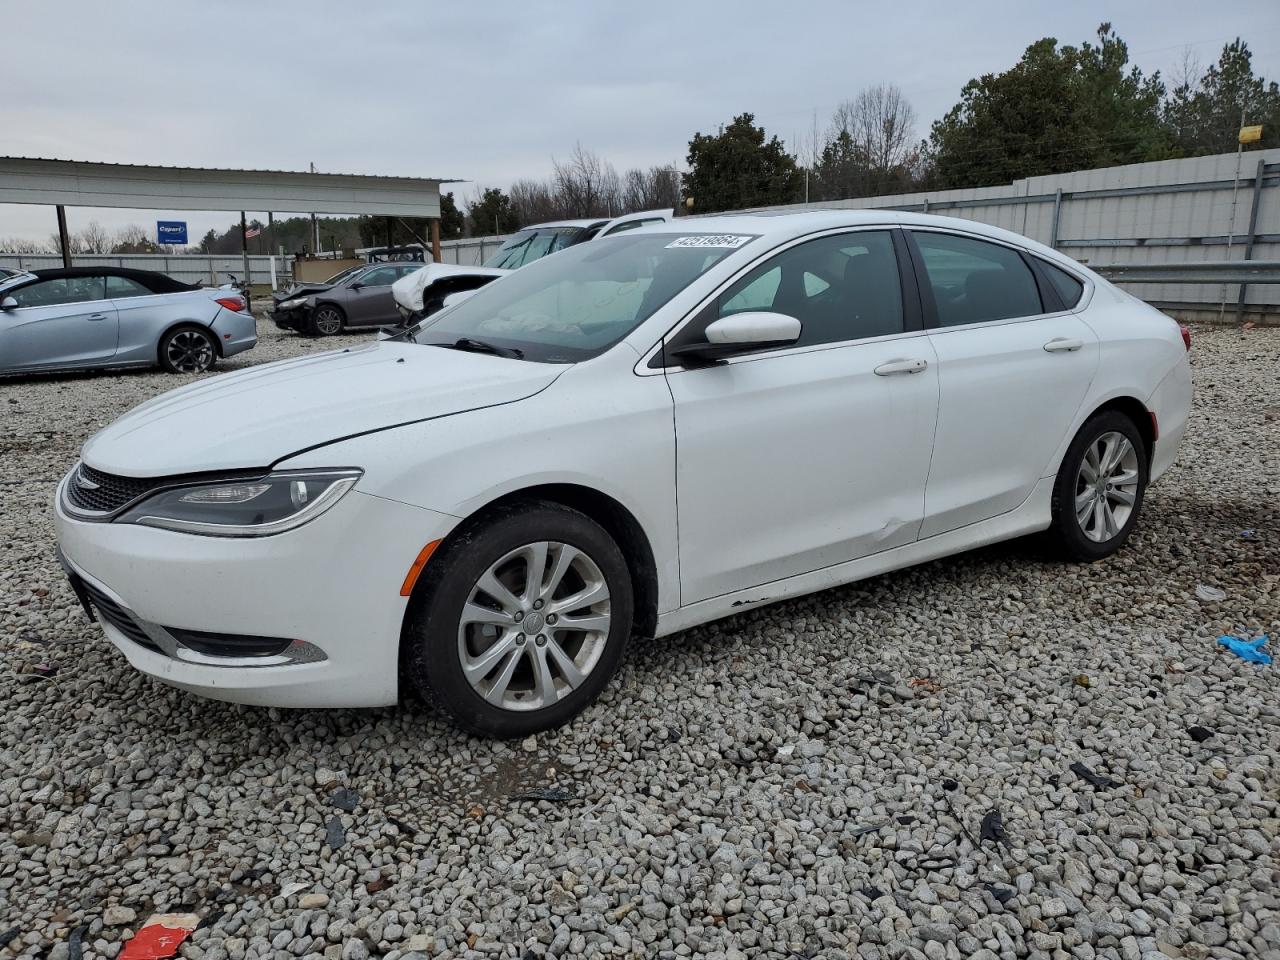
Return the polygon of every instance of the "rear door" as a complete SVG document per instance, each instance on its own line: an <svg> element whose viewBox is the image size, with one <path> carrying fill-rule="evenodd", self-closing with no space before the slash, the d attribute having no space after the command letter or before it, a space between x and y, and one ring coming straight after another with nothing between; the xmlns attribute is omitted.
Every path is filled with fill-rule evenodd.
<svg viewBox="0 0 1280 960"><path fill-rule="evenodd" d="M917 228L909 232L938 371L939 409L921 538L932 536L1011 511L1028 499L1039 480L1053 473L1053 459L1087 394L1098 363L1098 340L1087 324L1062 306L1059 296L1033 268L1031 257L1013 247L980 237Z"/></svg>
<svg viewBox="0 0 1280 960"><path fill-rule="evenodd" d="M118 322L116 309L105 298L104 277L97 275L42 280L5 293L17 302L17 308L0 311L0 371L11 372L44 368L94 365L109 362L117 350Z"/></svg>

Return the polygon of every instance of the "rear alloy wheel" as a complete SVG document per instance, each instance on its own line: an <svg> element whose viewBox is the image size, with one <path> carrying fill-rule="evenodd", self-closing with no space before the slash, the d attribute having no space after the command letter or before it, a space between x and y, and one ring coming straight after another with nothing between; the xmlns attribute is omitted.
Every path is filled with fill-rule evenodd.
<svg viewBox="0 0 1280 960"><path fill-rule="evenodd" d="M1148 459L1145 444L1132 421L1120 412L1108 411L1094 417L1084 425L1067 452L1055 483L1053 532L1067 554L1076 559L1092 561L1106 557L1120 548L1128 538L1138 517L1148 480Z"/></svg>
<svg viewBox="0 0 1280 960"><path fill-rule="evenodd" d="M159 355L162 367L169 373L193 374L206 372L215 365L217 358L217 346L212 334L208 331L193 327L184 327L167 333L160 346Z"/></svg>
<svg viewBox="0 0 1280 960"><path fill-rule="evenodd" d="M619 549L605 531L585 515L557 504L528 502L515 509L508 508L479 525L461 532L429 562L422 595L405 637L406 662L416 686L428 700L460 726L474 733L505 737L522 736L561 724L594 700L616 669L632 627L632 593L629 572Z"/></svg>
<svg viewBox="0 0 1280 960"><path fill-rule="evenodd" d="M345 318L341 310L334 306L325 304L318 307L313 311L311 318L312 332L318 336L330 336L339 334L343 329Z"/></svg>

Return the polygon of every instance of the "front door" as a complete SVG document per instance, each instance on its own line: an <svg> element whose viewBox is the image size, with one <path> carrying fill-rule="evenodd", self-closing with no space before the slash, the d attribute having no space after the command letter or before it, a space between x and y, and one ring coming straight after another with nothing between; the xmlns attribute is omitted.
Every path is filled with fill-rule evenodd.
<svg viewBox="0 0 1280 960"><path fill-rule="evenodd" d="M17 308L0 311L0 369L7 372L54 367L86 366L109 361L116 352L118 335L117 310L105 298L104 278L100 276L78 276L49 279L29 284L3 294L17 302Z"/></svg>
<svg viewBox="0 0 1280 960"><path fill-rule="evenodd" d="M799 243L760 265L733 284L672 340L672 347L695 337L714 319L744 310L771 310L801 319L802 335L796 346L736 358L711 368L667 369L675 410L681 602L687 604L811 571L913 542L921 523L937 401L937 380L930 338L920 330L914 288L901 283L892 230L849 231Z"/></svg>
<svg viewBox="0 0 1280 960"><path fill-rule="evenodd" d="M979 239L944 232L916 231L912 234L924 271L921 283L927 310L935 319L929 335L938 358L939 413L921 537L932 536L1009 512L1025 502L1041 479L1053 471L1051 462L1084 401L1098 363L1098 339L1080 318L1045 301L1026 258L1013 248Z"/></svg>
<svg viewBox="0 0 1280 960"><path fill-rule="evenodd" d="M391 291L391 285L402 275L399 266L389 264L371 269L349 286L346 302L348 322L352 325L375 325L397 322L399 317Z"/></svg>

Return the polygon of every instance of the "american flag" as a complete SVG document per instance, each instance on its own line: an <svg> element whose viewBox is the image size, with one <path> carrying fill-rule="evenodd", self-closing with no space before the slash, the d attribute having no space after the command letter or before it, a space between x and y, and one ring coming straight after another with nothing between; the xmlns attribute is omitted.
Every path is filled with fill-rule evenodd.
<svg viewBox="0 0 1280 960"><path fill-rule="evenodd" d="M262 232L261 226L253 226L246 229L244 235L246 239L251 239L260 235Z"/></svg>

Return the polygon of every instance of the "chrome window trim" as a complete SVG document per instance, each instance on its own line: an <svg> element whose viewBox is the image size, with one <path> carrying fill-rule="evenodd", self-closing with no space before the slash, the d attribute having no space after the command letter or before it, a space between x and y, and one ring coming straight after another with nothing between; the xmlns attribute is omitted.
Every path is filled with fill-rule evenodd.
<svg viewBox="0 0 1280 960"><path fill-rule="evenodd" d="M680 365L649 368L648 364L661 349L665 341L678 334L714 300L740 279L767 260L800 244L842 234L874 231L879 232L903 228L902 224L894 222L828 228L800 236L768 249L740 268L675 322L642 355L632 372L640 376L666 375L673 372L686 372L691 369ZM815 350L876 341L885 341L920 334L927 331L904 331L900 333L871 338L858 338L842 341L783 348L726 359L722 364L811 352Z"/></svg>

